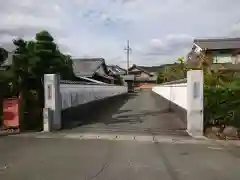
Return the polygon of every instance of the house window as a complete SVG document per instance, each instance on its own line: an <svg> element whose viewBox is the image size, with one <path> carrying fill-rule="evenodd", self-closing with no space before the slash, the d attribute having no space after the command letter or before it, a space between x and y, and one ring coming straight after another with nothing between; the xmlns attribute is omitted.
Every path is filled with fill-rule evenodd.
<svg viewBox="0 0 240 180"><path fill-rule="evenodd" d="M232 55L230 54L218 54L214 56L213 57L213 63L232 63Z"/></svg>

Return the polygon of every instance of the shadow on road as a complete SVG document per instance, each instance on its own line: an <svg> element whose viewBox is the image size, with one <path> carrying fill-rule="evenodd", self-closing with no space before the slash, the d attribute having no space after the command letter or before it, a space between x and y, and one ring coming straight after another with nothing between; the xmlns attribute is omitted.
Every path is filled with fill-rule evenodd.
<svg viewBox="0 0 240 180"><path fill-rule="evenodd" d="M135 93L131 93L107 99L90 103L73 108L62 111L63 127L64 129L71 130L71 132L112 132L128 133L167 134L172 134L185 135L185 128L183 124L180 119L176 116L175 112L169 111L168 105L164 101L160 102L152 96L151 91L148 90Z"/></svg>
<svg viewBox="0 0 240 180"><path fill-rule="evenodd" d="M78 126L96 123L97 122L103 122L107 120L111 119L114 114L119 113L119 110L129 99L137 97L137 93L128 93L130 94L126 94L115 97L113 97L106 99L92 102L72 108L67 109L63 111L62 112L62 119L63 129L70 129L74 128ZM122 110L122 112L120 113L127 112L131 110Z"/></svg>
<svg viewBox="0 0 240 180"><path fill-rule="evenodd" d="M145 119L150 116L159 116L161 114L168 113L168 110L155 111L151 111L145 110L144 112L144 110L137 113L127 113L130 111L122 111L120 110L114 117L110 118L109 118L103 123L108 124L116 124L127 123L131 124L142 123L144 120ZM130 112L132 112L131 110Z"/></svg>

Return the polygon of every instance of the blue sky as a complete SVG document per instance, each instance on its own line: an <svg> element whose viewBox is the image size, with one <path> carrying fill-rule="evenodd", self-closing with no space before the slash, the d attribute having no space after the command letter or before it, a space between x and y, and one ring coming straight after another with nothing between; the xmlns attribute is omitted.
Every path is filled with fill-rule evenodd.
<svg viewBox="0 0 240 180"><path fill-rule="evenodd" d="M218 37L236 37L240 36L240 1L236 0L135 0L43 0L39 1L31 0L8 0L0 6L0 45L12 49L12 39L18 37L23 37L27 39L32 39L35 33L43 29L49 30L63 51L70 54L74 57L101 57L105 58L108 64L117 64L122 66L126 66L126 54L124 51L127 39L129 39L133 50L131 56L131 64L150 65L156 65L173 62L176 58L186 55L190 48L193 38Z"/></svg>

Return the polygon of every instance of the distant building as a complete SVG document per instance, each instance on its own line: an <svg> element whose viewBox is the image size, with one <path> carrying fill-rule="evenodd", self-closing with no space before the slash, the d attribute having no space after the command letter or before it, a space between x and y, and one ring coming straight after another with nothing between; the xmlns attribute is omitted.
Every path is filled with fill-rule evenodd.
<svg viewBox="0 0 240 180"><path fill-rule="evenodd" d="M155 83L157 79L157 75L156 72L152 72L145 69L146 67L134 65L133 66L129 68L128 73L130 75L134 75L135 79L135 82L138 83Z"/></svg>
<svg viewBox="0 0 240 180"><path fill-rule="evenodd" d="M121 83L119 78L118 77L111 74L110 74L105 62L106 61L102 58L92 58L88 59L74 59L73 62L73 68L75 76L81 80L82 80L82 77L93 79L99 81L110 84L119 84Z"/></svg>
<svg viewBox="0 0 240 180"><path fill-rule="evenodd" d="M205 52L205 61L209 64L212 69L218 69L230 71L240 71L240 38L223 38L221 39L195 39L193 42L192 48L187 57L187 62L186 62L188 67L196 67L200 65L201 63L200 52L203 51Z"/></svg>
<svg viewBox="0 0 240 180"><path fill-rule="evenodd" d="M122 68L117 65L109 65L108 67L107 65L110 74L118 75L123 76L127 74L127 70Z"/></svg>

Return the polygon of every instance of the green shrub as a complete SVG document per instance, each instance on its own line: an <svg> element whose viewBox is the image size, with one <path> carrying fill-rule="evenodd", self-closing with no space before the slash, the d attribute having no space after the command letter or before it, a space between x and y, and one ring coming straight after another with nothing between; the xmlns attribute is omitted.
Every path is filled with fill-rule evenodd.
<svg viewBox="0 0 240 180"><path fill-rule="evenodd" d="M228 87L212 87L208 86L204 88L204 115L205 127L210 125L224 125L222 126L231 125L240 128L240 87L236 86Z"/></svg>

